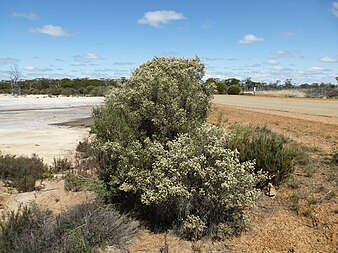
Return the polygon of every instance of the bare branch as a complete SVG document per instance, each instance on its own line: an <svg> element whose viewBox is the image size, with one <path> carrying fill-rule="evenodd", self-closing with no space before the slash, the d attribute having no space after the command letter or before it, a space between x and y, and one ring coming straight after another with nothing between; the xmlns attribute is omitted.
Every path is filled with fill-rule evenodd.
<svg viewBox="0 0 338 253"><path fill-rule="evenodd" d="M21 77L21 73L19 69L18 65L12 65L9 72L11 85L12 93L15 94L20 95L21 93L21 88L19 84L20 79Z"/></svg>

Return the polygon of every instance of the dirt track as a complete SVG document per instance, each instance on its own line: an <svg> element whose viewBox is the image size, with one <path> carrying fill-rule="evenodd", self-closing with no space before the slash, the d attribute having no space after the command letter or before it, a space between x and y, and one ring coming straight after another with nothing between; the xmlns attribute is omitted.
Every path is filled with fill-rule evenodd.
<svg viewBox="0 0 338 253"><path fill-rule="evenodd" d="M272 110L277 111L297 113L305 114L338 118L338 100L311 99L291 98L276 98L253 96L239 96L219 95L215 95L214 98L213 103L231 106L236 106L254 109Z"/></svg>

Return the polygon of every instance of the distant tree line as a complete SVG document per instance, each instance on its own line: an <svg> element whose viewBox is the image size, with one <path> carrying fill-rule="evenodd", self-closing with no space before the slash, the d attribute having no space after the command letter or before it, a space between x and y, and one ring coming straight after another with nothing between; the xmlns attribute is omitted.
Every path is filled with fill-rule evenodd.
<svg viewBox="0 0 338 253"><path fill-rule="evenodd" d="M68 79L70 78L57 79L39 78L28 80L24 80L20 79L20 73L13 67L10 80L0 80L0 94L37 94L58 95L71 96L69 95L90 96L103 96L107 89L118 86L118 83L124 83L128 80L124 77L119 79L92 79L84 78ZM241 80L234 78L223 79L215 78L208 78L204 83L204 85L213 84L216 88L215 93L218 94L234 94L232 95L253 91L255 86L257 91L279 90L292 89L301 89L306 93L308 97L326 97L330 98L334 97L338 97L338 84L336 85L332 83L313 83L311 84L305 83L298 85L294 84L291 79L286 79L283 83L279 80L273 83L257 82L250 79Z"/></svg>
<svg viewBox="0 0 338 253"><path fill-rule="evenodd" d="M305 83L298 85L294 84L291 79L287 79L282 83L279 79L274 83L269 83L252 81L250 77L244 80L240 80L235 78L224 79L212 78L208 78L205 82L205 84L213 84L216 88L216 93L221 94L235 94L233 90L238 91L237 94L244 92L253 91L255 86L257 91L279 90L294 89L301 89L310 97L338 97L338 84L328 83L313 83L311 84ZM336 78L336 79L338 83L338 78Z"/></svg>
<svg viewBox="0 0 338 253"><path fill-rule="evenodd" d="M93 79L83 78L71 79L67 78L61 79L54 79L40 78L29 80L20 80L19 81L17 77L15 80L0 80L0 93L15 94L38 94L59 95L63 95L67 96L74 95L103 96L106 90L112 87L116 87L118 83L124 82L126 80L124 78L118 79Z"/></svg>

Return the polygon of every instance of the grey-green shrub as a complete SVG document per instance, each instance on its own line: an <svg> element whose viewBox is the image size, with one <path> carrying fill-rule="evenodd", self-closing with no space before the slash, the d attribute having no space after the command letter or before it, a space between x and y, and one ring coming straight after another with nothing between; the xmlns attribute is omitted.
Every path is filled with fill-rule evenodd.
<svg viewBox="0 0 338 253"><path fill-rule="evenodd" d="M94 124L92 131L100 142L113 141L118 141L121 143L125 143L130 140L143 140L148 137L162 141L175 138L179 133L186 132L191 128L206 121L213 88L202 86L202 78L204 74L204 66L197 57L192 59L156 57L152 60L142 65L134 71L131 78L120 87L113 89L107 97L104 106L95 109L93 113L94 117Z"/></svg>
<svg viewBox="0 0 338 253"><path fill-rule="evenodd" d="M307 160L308 155L297 145L289 139L280 134L276 133L265 127L237 125L228 141L227 147L233 150L236 149L239 151L239 158L241 162L256 160L256 169L257 171L261 170L269 174L270 180L273 184L278 185L286 179L294 169L293 165L297 159L309 161Z"/></svg>
<svg viewBox="0 0 338 253"><path fill-rule="evenodd" d="M201 80L204 73L204 66L198 59L170 58L154 58L134 71L132 77L118 88L112 90L103 106L94 110L94 124L92 129L95 139L95 145L101 152L98 159L99 168L98 173L107 190L107 200L131 210L138 210L137 214L159 228L174 227L190 240L207 234L212 235L218 231L229 231L233 234L239 232L245 223L244 212L255 203L257 191L255 187L264 177L259 171L254 171L253 161L239 162L238 153L227 148L228 140L223 130L206 123L213 86L203 86Z"/></svg>
<svg viewBox="0 0 338 253"><path fill-rule="evenodd" d="M99 248L103 248L108 245L121 249L126 250L126 243L136 234L139 225L125 216L118 213L115 209L110 206L106 206L99 202L95 201L81 204L74 207L68 211L55 216L50 211L44 211L33 205L32 207L23 207L16 211L10 212L5 219L0 220L0 253L17 252L19 253L34 252L97 252Z"/></svg>
<svg viewBox="0 0 338 253"><path fill-rule="evenodd" d="M13 187L22 192L30 191L34 190L36 180L44 178L44 173L48 170L48 166L42 162L44 161L36 155L32 155L31 157L27 157L21 156L17 157L14 155L4 155L0 153L0 179L5 180Z"/></svg>
<svg viewBox="0 0 338 253"><path fill-rule="evenodd" d="M111 198L118 202L127 201L128 205L138 209L139 213L143 213L143 217L149 215L148 219L152 223L163 226L175 227L182 231L187 231L187 229L180 229L181 226L186 227L188 218L196 217L206 226L206 230L200 231L200 226L195 226L199 231L195 233L190 231L183 236L212 234L216 231L219 224L228 224L236 234L244 226L244 216L237 220L233 218L243 216L246 209L253 206L258 192L255 187L261 180L265 180L265 176L258 172L254 173L254 162L239 163L238 152L226 148L228 140L223 130L209 124L205 124L189 133L179 135L176 139L163 144L158 141L152 141L148 138L142 143L134 141L124 148L116 143L107 144L111 158L116 163L106 171L110 176L109 182Z"/></svg>

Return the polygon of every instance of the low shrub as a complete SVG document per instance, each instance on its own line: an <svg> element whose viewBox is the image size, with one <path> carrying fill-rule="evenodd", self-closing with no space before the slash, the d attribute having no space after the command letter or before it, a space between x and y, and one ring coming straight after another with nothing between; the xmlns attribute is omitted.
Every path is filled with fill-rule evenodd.
<svg viewBox="0 0 338 253"><path fill-rule="evenodd" d="M54 156L53 161L53 163L51 169L54 173L58 173L68 171L72 169L73 167L73 165L71 161L70 161L66 158L55 158Z"/></svg>
<svg viewBox="0 0 338 253"><path fill-rule="evenodd" d="M6 180L9 185L15 188L19 191L23 192L30 191L34 190L36 180L43 179L46 171L48 171L48 166L42 162L44 161L36 155L32 155L32 157L27 157L21 156L17 157L13 155L4 155L0 153L0 179Z"/></svg>
<svg viewBox="0 0 338 253"><path fill-rule="evenodd" d="M303 151L293 142L280 134L272 132L271 130L265 127L260 127L237 125L228 141L228 148L233 150L237 149L239 152L239 158L241 162L256 160L255 171L261 171L268 173L270 180L274 185L278 185L285 180L294 169L294 163L298 160L304 163L310 159L305 159L308 155Z"/></svg>
<svg viewBox="0 0 338 253"><path fill-rule="evenodd" d="M233 85L229 86L227 90L227 94L232 95L239 95L241 91L240 87L238 86L240 85Z"/></svg>
<svg viewBox="0 0 338 253"><path fill-rule="evenodd" d="M0 252L75 252L96 252L99 248L103 248L107 246L113 246L120 249L126 249L126 244L133 236L137 231L138 225L125 216L119 214L113 207L104 205L99 202L95 201L78 205L68 211L55 216L50 212L41 210L35 206L21 208L17 211L13 211L7 214L6 218L0 220Z"/></svg>

